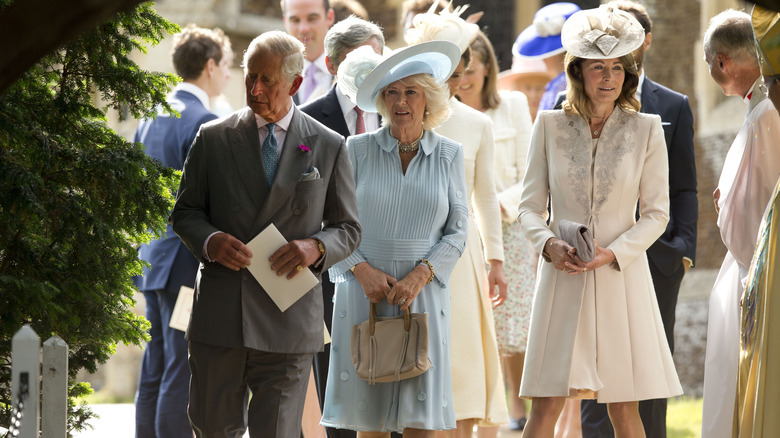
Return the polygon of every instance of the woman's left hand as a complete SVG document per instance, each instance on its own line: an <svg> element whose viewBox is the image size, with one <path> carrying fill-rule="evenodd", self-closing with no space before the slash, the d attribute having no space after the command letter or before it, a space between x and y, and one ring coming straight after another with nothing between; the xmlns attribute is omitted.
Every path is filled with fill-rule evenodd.
<svg viewBox="0 0 780 438"><path fill-rule="evenodd" d="M593 260L587 263L586 263L579 258L573 250L569 252L576 263L566 262L565 263L569 275L574 275L594 270L600 267L611 263L616 260L615 254L609 249L600 247L594 241L595 251L595 256Z"/></svg>
<svg viewBox="0 0 780 438"><path fill-rule="evenodd" d="M387 294L387 302L392 305L398 304L402 311L410 307L412 302L420 292L430 277L430 271L426 265L417 265L409 274L397 282Z"/></svg>
<svg viewBox="0 0 780 438"><path fill-rule="evenodd" d="M489 286L488 295L492 302L494 307L503 304L507 297L507 289L508 283L503 268L503 262L498 260L489 260L488 284ZM498 288L498 293L496 293L496 288Z"/></svg>

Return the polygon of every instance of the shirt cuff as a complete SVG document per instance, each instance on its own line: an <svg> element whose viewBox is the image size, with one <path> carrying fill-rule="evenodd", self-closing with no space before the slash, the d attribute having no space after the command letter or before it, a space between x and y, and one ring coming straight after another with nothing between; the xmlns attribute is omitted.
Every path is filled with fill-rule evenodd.
<svg viewBox="0 0 780 438"><path fill-rule="evenodd" d="M209 257L207 249L208 248L208 244L211 238L215 235L220 233L224 233L221 231L217 231L212 233L205 239L202 250L202 254L204 259L210 262L214 262L215 260Z"/></svg>

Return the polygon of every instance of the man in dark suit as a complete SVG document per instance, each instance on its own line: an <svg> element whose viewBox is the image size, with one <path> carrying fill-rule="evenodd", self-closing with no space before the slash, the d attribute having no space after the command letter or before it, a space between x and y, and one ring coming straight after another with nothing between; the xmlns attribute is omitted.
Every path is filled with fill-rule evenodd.
<svg viewBox="0 0 780 438"><path fill-rule="evenodd" d="M379 128L379 119L377 113L364 113L334 84L326 94L300 107L300 110L346 138L351 135L372 131ZM380 28L374 24L356 17L351 17L335 24L325 36L325 60L329 73L335 77L339 66L349 52L360 46L370 45L377 54L381 54L384 47L384 38ZM323 351L315 354L313 368L320 408L323 406L329 366L330 345L328 343ZM329 331L331 330L334 294L335 290L334 284L327 279L327 274L323 272L322 283L325 322ZM355 431L330 428L325 428L328 438L347 438L356 436Z"/></svg>
<svg viewBox="0 0 780 438"><path fill-rule="evenodd" d="M360 237L353 172L343 138L301 112L291 101L301 82L304 44L284 32L270 31L252 40L244 56L247 107L202 127L187 158L171 220L175 231L202 264L195 286L195 298L187 334L192 374L189 414L196 437L228 436L240 438L248 426L251 437L299 438L305 394L314 353L323 349L322 295L319 284L282 313L267 293L246 268L250 263L269 263L279 276L293 277L309 266L316 275L350 254L359 245ZM245 244L272 223L288 241L267 259L254 256Z"/></svg>
<svg viewBox="0 0 780 438"><path fill-rule="evenodd" d="M181 286L193 287L199 263L174 233L172 226L168 225L165 235L139 247L139 258L149 263L141 276L135 278L136 286L143 292L146 303L146 317L151 322L150 339L144 354L136 399L136 437L173 437L192 438L192 432L187 415L190 372L187 360L187 342L182 331L170 327L169 324ZM178 117L162 112L154 119L141 121L133 141L145 144L146 153L168 167L181 170L190 147L201 125L218 117L210 112L209 98L219 96L229 79L232 54L228 38L219 29L211 30L191 26L174 36L172 57L176 73L184 80L168 98L168 103L180 113Z"/></svg>
<svg viewBox="0 0 780 438"><path fill-rule="evenodd" d="M329 72L325 63L324 38L329 28L335 23L335 11L330 7L329 0L279 0L283 16L283 23L286 31L297 38L305 45L304 78L294 98L295 105L302 105L324 94L332 86L333 76Z"/></svg>
<svg viewBox="0 0 780 438"><path fill-rule="evenodd" d="M645 42L634 54L640 73L640 80L637 97L641 102L641 112L660 115L667 145L670 177L670 220L665 233L646 251L662 319L670 350L674 352L674 333L675 313L680 284L685 273L693 264L695 257L698 211L693 139L693 116L686 96L658 84L645 77L642 64L645 51L650 47L652 39L651 28L652 22L644 7L637 3L627 0L612 1L607 5L630 12L642 25L645 31ZM597 403L593 400L584 400L581 405L582 421L582 433L584 438L597 438L614 437L614 432L607 414L606 405ZM639 401L639 410L647 438L666 438L666 399Z"/></svg>

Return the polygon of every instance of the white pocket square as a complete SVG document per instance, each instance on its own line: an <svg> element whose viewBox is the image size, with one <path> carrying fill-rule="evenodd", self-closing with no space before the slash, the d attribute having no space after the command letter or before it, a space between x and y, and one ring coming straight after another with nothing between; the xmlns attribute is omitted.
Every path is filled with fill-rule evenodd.
<svg viewBox="0 0 780 438"><path fill-rule="evenodd" d="M309 172L306 172L301 175L298 181L302 182L315 180L320 178L320 174L317 168L313 167Z"/></svg>

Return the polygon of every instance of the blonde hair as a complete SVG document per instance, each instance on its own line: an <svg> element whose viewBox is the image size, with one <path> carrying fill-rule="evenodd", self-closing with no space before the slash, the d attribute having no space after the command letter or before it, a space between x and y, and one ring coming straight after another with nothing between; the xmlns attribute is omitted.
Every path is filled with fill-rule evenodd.
<svg viewBox="0 0 780 438"><path fill-rule="evenodd" d="M567 80L566 99L563 103L562 107L566 112L580 115L585 118L598 116L590 112L589 99L585 92L582 70L582 65L586 58L581 58L567 53L564 60L564 66ZM641 105L635 96L639 80L638 70L632 53L619 57L620 62L624 69L625 76L620 94L616 102L619 107L627 111L639 111Z"/></svg>
<svg viewBox="0 0 780 438"><path fill-rule="evenodd" d="M426 102L422 125L423 130L431 130L441 125L450 116L449 91L446 85L436 82L429 74L415 74L399 80L404 86L418 86L422 89ZM378 113L383 117L383 126L390 126L391 123L390 112L385 102L384 97L388 85L381 90L377 95L374 102Z"/></svg>

